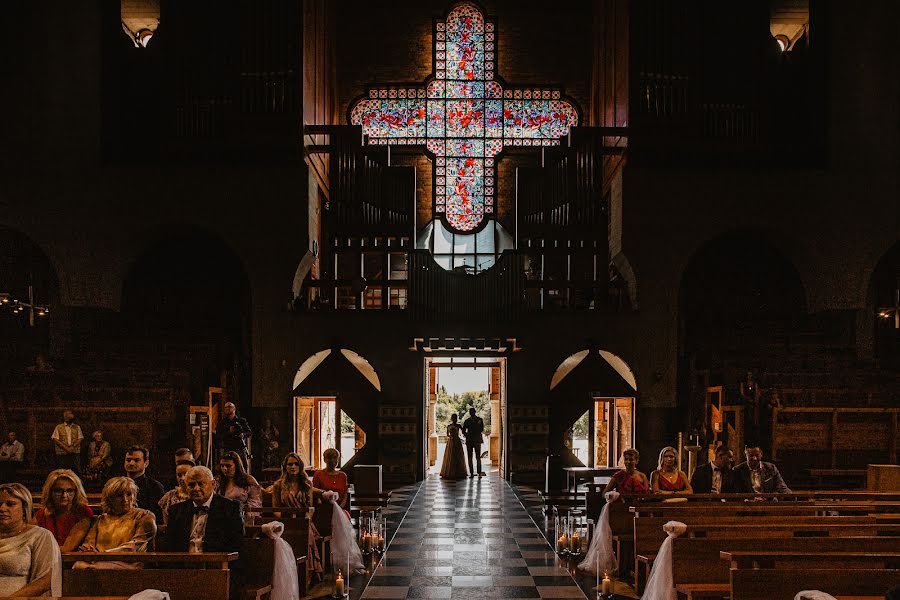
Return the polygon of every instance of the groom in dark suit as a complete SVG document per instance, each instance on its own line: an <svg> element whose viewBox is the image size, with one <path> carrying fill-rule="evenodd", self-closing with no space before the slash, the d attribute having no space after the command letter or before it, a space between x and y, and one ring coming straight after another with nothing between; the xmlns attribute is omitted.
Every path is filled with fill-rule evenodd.
<svg viewBox="0 0 900 600"><path fill-rule="evenodd" d="M468 457L468 462L470 477L475 477L475 472L473 461L473 451L477 460L477 474L479 477L487 475L482 471L481 452L481 448L483 441L484 422L481 418L477 416L476 410L473 406L469 411L469 416L464 422L462 426L462 431L465 437Z"/></svg>
<svg viewBox="0 0 900 600"><path fill-rule="evenodd" d="M178 552L240 552L243 546L244 524L241 505L237 502L214 493L216 483L210 470L202 466L197 466L190 469L185 476L186 485L188 489L189 500L171 506L166 536L166 546L169 551ZM236 594L240 580L240 560L230 563L230 587L232 598Z"/></svg>
<svg viewBox="0 0 900 600"><path fill-rule="evenodd" d="M715 449L715 457L712 462L696 467L690 481L694 493L710 494L734 493L738 491L731 465L734 457L733 453L727 446L721 445Z"/></svg>

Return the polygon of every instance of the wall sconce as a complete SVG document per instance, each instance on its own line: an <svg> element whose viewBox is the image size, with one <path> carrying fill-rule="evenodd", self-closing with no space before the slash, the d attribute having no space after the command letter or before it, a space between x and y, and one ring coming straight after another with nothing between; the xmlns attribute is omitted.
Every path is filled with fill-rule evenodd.
<svg viewBox="0 0 900 600"><path fill-rule="evenodd" d="M135 37L136 45L139 47L146 48L154 34L154 32L148 29L142 29L136 33Z"/></svg>
<svg viewBox="0 0 900 600"><path fill-rule="evenodd" d="M789 50L791 45L791 39L787 36L783 34L779 34L775 36L776 43L777 42L781 52L785 52Z"/></svg>

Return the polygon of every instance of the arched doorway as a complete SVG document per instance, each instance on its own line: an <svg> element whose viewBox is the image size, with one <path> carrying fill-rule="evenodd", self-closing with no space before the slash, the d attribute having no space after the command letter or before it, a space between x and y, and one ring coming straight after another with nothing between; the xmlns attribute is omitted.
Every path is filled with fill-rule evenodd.
<svg viewBox="0 0 900 600"><path fill-rule="evenodd" d="M294 449L309 468L324 468L322 457L323 450L334 447L341 453L341 467L346 470L358 463L364 449L369 455L368 461L373 462L371 454L376 445L367 446L368 438L367 431L372 432L377 421L377 397L381 391L381 380L370 362L352 349L323 349L308 357L299 367L293 380L294 414Z"/></svg>
<svg viewBox="0 0 900 600"><path fill-rule="evenodd" d="M629 366L622 358L608 350L589 348L572 354L564 359L553 373L550 382L551 409L555 414L551 415L551 436L560 435L554 431L557 425L562 427L562 444L565 450L562 462L568 466L585 466L597 469L613 469L620 465L624 450L633 446L636 427L636 380Z"/></svg>

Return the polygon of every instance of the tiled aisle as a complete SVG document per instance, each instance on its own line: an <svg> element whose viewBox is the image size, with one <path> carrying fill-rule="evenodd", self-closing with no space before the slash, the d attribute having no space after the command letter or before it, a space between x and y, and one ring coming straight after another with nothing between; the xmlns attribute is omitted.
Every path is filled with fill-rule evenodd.
<svg viewBox="0 0 900 600"><path fill-rule="evenodd" d="M493 473L487 477L447 483L434 475L429 476L415 498L385 556L362 595L362 599L465 599L514 598L585 599L584 594L558 560L507 483Z"/></svg>

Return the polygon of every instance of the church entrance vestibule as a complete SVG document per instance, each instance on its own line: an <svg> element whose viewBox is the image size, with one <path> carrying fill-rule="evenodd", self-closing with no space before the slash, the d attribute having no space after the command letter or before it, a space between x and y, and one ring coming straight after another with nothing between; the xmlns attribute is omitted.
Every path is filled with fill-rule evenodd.
<svg viewBox="0 0 900 600"><path fill-rule="evenodd" d="M474 407L485 424L482 449L482 463L485 469L499 469L503 473L504 453L504 438L506 414L505 358L455 355L424 359L425 380L424 393L424 441L425 473L440 473L446 441L446 428L453 413L457 414L461 425L467 417L469 408Z"/></svg>

